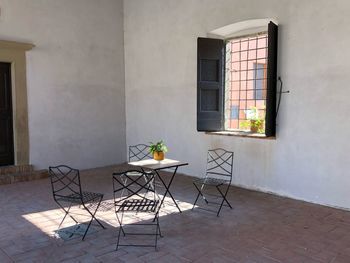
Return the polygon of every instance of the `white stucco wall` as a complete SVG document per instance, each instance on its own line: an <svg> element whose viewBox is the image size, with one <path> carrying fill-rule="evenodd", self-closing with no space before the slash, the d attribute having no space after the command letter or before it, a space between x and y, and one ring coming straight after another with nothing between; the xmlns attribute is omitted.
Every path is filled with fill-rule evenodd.
<svg viewBox="0 0 350 263"><path fill-rule="evenodd" d="M222 147L235 152L234 184L249 188L258 189L322 204L350 208L349 138L350 122L347 121L350 110L350 62L350 53L348 49L350 42L350 36L347 32L350 22L350 2L346 0L299 0L295 1L281 0L200 0L147 0L127 0L124 5L126 91L127 145L160 139L164 139L169 147L168 157L188 161L191 165L180 171L191 175L202 176L205 168L206 152L209 148ZM196 132L196 38L223 26L243 20L272 17L279 21L279 73L284 81L284 88L290 90L292 94L284 96L279 115L276 140L267 140L211 135Z"/></svg>
<svg viewBox="0 0 350 263"><path fill-rule="evenodd" d="M94 167L123 162L125 158L125 110L123 28L123 5L122 0L10 0L0 0L1 13L0 18L0 39L28 42L37 46L27 54L27 81L29 112L30 162L38 168L46 168L50 165L65 164L80 168Z"/></svg>

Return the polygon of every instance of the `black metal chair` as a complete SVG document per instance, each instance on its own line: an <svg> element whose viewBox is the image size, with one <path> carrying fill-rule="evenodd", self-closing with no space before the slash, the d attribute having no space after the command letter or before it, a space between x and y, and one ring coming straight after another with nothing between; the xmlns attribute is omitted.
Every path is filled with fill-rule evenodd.
<svg viewBox="0 0 350 263"><path fill-rule="evenodd" d="M150 146L145 144L139 144L135 145L129 146L129 162L136 161L138 161L146 159L151 159L153 158L149 150L150 150Z"/></svg>
<svg viewBox="0 0 350 263"><path fill-rule="evenodd" d="M146 159L152 159L153 157L151 153L150 152L150 146L145 144L139 144L135 145L129 146L129 154L128 158L129 162L145 160ZM159 187L163 187L162 186L161 182L158 181L156 177L155 177L151 183L149 187L154 188L155 186ZM129 176L139 176L141 172L137 171L138 172L129 173ZM147 176L148 173L151 173L151 171L144 171L144 176ZM127 178L123 178L124 182L127 183ZM155 194L159 197L158 192L154 191ZM123 195L125 191L122 191L121 195Z"/></svg>
<svg viewBox="0 0 350 263"><path fill-rule="evenodd" d="M219 205L218 211L214 211L202 208L202 209L217 213L218 217L223 206L225 202L229 208L233 209L226 197L230 187L232 181L233 165L233 159L234 153L220 148L218 149L208 150L207 161L206 176L203 178L195 180L193 183L198 192L197 196L192 209L194 209L200 195L207 204L211 203ZM219 196L213 195L222 199L220 203L216 203L211 201L209 202L204 192L206 186L211 186L216 188L220 195ZM211 194L206 193L207 196Z"/></svg>
<svg viewBox="0 0 350 263"><path fill-rule="evenodd" d="M49 166L49 171L53 193L53 197L55 201L58 205L65 213L64 217L59 226L59 230L67 215L78 225L78 221L71 215L70 210L72 205L78 205L83 207L85 211L87 211L91 219L88 224L87 228L82 238L83 241L94 219L104 230L105 228L100 221L96 219L95 215L98 209L103 198L103 194L90 192L82 191L81 187L80 174L79 170L70 167L65 165L61 165L53 167ZM67 209L64 205L65 202L69 204Z"/></svg>
<svg viewBox="0 0 350 263"><path fill-rule="evenodd" d="M150 187L154 179L154 173L146 173L135 170L130 170L119 173L113 173L113 187L115 210L117 219L119 224L119 228L117 240L116 251L121 246L153 247L156 249L157 245L158 236L161 236L158 213L160 201L155 194L149 194L150 192L154 192L154 188ZM151 226L155 227L155 233L144 233L126 232L126 226L123 224L124 214L129 213L140 215L141 213L145 213L153 215L149 222L133 223L128 226ZM144 244L120 244L120 236L123 232L124 237L128 235L149 236L155 236L155 241L154 245ZM127 196L122 196L118 193L127 190ZM126 185L124 178L128 179Z"/></svg>

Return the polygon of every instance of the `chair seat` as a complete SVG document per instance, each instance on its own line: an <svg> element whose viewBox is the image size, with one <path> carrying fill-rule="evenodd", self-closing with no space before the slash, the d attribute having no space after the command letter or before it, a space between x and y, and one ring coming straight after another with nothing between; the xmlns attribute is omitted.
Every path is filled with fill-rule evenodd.
<svg viewBox="0 0 350 263"><path fill-rule="evenodd" d="M142 172L134 171L129 171L131 172L127 172L126 175L130 177L136 176L137 177L142 175L143 174ZM158 187L161 186L161 183L155 180L153 180L153 184ZM151 171L144 171L144 175L147 176L152 175L153 172Z"/></svg>
<svg viewBox="0 0 350 263"><path fill-rule="evenodd" d="M124 211L123 212L129 211L146 212L155 212L157 207L159 204L160 203L159 200L141 199L128 199L130 200L126 200L120 205L119 205L118 212Z"/></svg>
<svg viewBox="0 0 350 263"><path fill-rule="evenodd" d="M82 191L82 196L81 198L79 194L71 194L67 196L61 196L57 198L57 201L69 202L74 203L81 204L82 202L84 203L88 203L92 201L101 199L103 198L103 194L99 193L87 192Z"/></svg>
<svg viewBox="0 0 350 263"><path fill-rule="evenodd" d="M139 176L143 174L140 170L140 172L136 171L130 171L132 172L127 172L126 175L129 176ZM153 172L151 171L144 171L144 174L148 175L146 174L150 174Z"/></svg>
<svg viewBox="0 0 350 263"><path fill-rule="evenodd" d="M129 176L138 176L142 175L142 172L133 171L131 172L127 172L126 175Z"/></svg>
<svg viewBox="0 0 350 263"><path fill-rule="evenodd" d="M207 178L203 178L195 180L194 183L202 184L206 185L210 185L217 186L224 184L228 184L230 181L228 180L215 178L205 177Z"/></svg>

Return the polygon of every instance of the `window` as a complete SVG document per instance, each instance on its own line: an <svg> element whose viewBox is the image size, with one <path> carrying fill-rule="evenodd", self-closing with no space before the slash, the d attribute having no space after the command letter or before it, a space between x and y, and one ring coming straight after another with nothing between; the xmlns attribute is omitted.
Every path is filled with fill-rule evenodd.
<svg viewBox="0 0 350 263"><path fill-rule="evenodd" d="M267 81L267 58L268 38L267 33L257 34L233 39L226 41L225 82L225 92L228 96L225 101L225 130L246 131L251 129L250 119L260 119L261 125L265 118ZM238 110L238 114L233 119L231 109ZM258 132L263 133L264 129L262 125Z"/></svg>
<svg viewBox="0 0 350 263"><path fill-rule="evenodd" d="M276 96L277 45L277 26L272 22L270 22L266 31L261 32L225 40L209 38L198 38L198 42L197 107L197 131L233 131L255 133L261 133L267 136L275 136Z"/></svg>

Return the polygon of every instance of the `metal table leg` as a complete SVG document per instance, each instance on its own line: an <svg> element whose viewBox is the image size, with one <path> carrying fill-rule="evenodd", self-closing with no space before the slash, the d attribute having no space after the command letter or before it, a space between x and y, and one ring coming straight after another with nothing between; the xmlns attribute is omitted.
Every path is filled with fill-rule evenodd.
<svg viewBox="0 0 350 263"><path fill-rule="evenodd" d="M176 174L178 167L176 167L174 171L168 184L168 185L166 184L159 174L157 170L154 170L156 173L158 177L162 183L166 190L160 204L158 211L156 215L158 215L160 209L163 204L164 201L167 194L169 194L169 195L173 201L180 213L182 213L182 212L179 207L174 198L169 190L173 180Z"/></svg>

